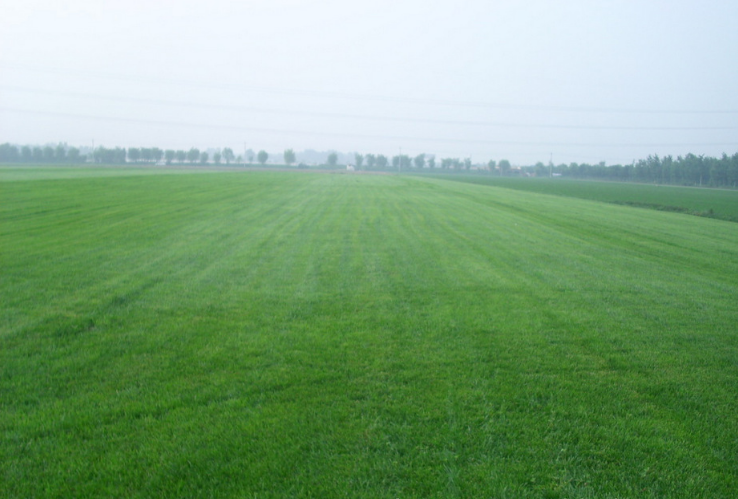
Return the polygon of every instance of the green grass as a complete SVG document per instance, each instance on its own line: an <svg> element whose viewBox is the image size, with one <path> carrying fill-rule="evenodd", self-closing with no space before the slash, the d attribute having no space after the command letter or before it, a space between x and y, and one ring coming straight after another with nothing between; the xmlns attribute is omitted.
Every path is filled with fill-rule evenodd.
<svg viewBox="0 0 738 499"><path fill-rule="evenodd" d="M25 180L0 183L0 301L0 497L365 497L732 498L738 488L738 225L721 221L491 187L415 177L277 173L217 173Z"/></svg>
<svg viewBox="0 0 738 499"><path fill-rule="evenodd" d="M25 180L86 178L93 177L111 177L130 176L174 174L204 172L212 172L213 168L196 165L191 166L185 165L172 165L164 168L150 165L108 166L90 165L21 165L7 166L0 166L0 183Z"/></svg>
<svg viewBox="0 0 738 499"><path fill-rule="evenodd" d="M433 177L449 180L501 187L535 193L549 194L659 210L683 213L738 222L738 191L732 190L647 184L573 180L560 178L525 178L456 174L437 174Z"/></svg>

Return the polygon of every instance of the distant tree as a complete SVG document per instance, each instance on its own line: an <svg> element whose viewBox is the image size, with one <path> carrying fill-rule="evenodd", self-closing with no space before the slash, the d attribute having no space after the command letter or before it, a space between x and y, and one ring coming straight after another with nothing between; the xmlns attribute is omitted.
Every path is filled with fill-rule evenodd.
<svg viewBox="0 0 738 499"><path fill-rule="evenodd" d="M263 165L264 165L268 159L269 156L267 152L263 150L260 150L257 156L257 161Z"/></svg>
<svg viewBox="0 0 738 499"><path fill-rule="evenodd" d="M137 162L140 160L141 156L141 150L138 148L128 148L128 159L132 161L133 162Z"/></svg>
<svg viewBox="0 0 738 499"><path fill-rule="evenodd" d="M152 157L153 161L158 163L162 159L163 155L163 151L159 148L158 147L154 147L153 149L152 147Z"/></svg>
<svg viewBox="0 0 738 499"><path fill-rule="evenodd" d="M296 156L293 150L294 149L286 149L283 154L284 158L285 164L290 165L296 161Z"/></svg>
<svg viewBox="0 0 738 499"><path fill-rule="evenodd" d="M44 152L42 148L37 146L32 148L32 153L33 161L38 162L42 162L44 158Z"/></svg>
<svg viewBox="0 0 738 499"><path fill-rule="evenodd" d="M327 164L330 166L336 166L338 159L338 155L334 152L332 152L328 155L327 160Z"/></svg>
<svg viewBox="0 0 738 499"><path fill-rule="evenodd" d="M60 144L55 148L54 157L55 161L58 162L64 162L66 159L67 154L66 153L66 149L64 145Z"/></svg>
<svg viewBox="0 0 738 499"><path fill-rule="evenodd" d="M546 175L546 169L545 165L541 162L540 161L535 164L534 168L534 172L536 177L542 177Z"/></svg>
<svg viewBox="0 0 738 499"><path fill-rule="evenodd" d="M190 163L194 163L200 159L200 153L199 149L195 148L191 148L187 153L187 159Z"/></svg>
<svg viewBox="0 0 738 499"><path fill-rule="evenodd" d="M383 169L387 168L388 164L389 164L388 159L386 156L379 154L376 158L376 164L379 169Z"/></svg>
<svg viewBox="0 0 738 499"><path fill-rule="evenodd" d="M444 169L448 169L451 167L453 160L450 158L443 158L441 161L441 168Z"/></svg>
<svg viewBox="0 0 738 499"><path fill-rule="evenodd" d="M356 153L355 156L355 161L356 167L357 169L361 169L363 165L364 157L362 154Z"/></svg>
<svg viewBox="0 0 738 499"><path fill-rule="evenodd" d="M33 159L33 152L32 150L29 146L25 145L27 146L22 146L21 151L21 160L25 162L31 162Z"/></svg>
<svg viewBox="0 0 738 499"><path fill-rule="evenodd" d="M79 163L81 158L80 155L80 151L79 149L75 147L71 147L67 152L67 157L70 163Z"/></svg>
<svg viewBox="0 0 738 499"><path fill-rule="evenodd" d="M431 169L435 169L436 166L435 157L431 156L427 161L428 167Z"/></svg>
<svg viewBox="0 0 738 499"><path fill-rule="evenodd" d="M209 154L207 152L203 151L200 155L200 163L204 165L208 163Z"/></svg>
<svg viewBox="0 0 738 499"><path fill-rule="evenodd" d="M487 165L490 172L494 172L494 171L496 168L496 161L494 160L489 160Z"/></svg>
<svg viewBox="0 0 738 499"><path fill-rule="evenodd" d="M114 149L109 149L101 146L93 151L93 158L96 163L113 164L122 164L126 163L126 157L127 153L126 149L117 147Z"/></svg>
<svg viewBox="0 0 738 499"><path fill-rule="evenodd" d="M12 145L9 143L5 143L0 145L0 162L15 162L19 160L20 155L16 146Z"/></svg>
<svg viewBox="0 0 738 499"><path fill-rule="evenodd" d="M463 160L464 166L464 168L468 171L470 170L472 165L472 162L471 158L466 158Z"/></svg>
<svg viewBox="0 0 738 499"><path fill-rule="evenodd" d="M175 154L176 159L180 164L184 162L185 161L187 157L187 153L183 150L177 150Z"/></svg>
<svg viewBox="0 0 738 499"><path fill-rule="evenodd" d="M215 164L220 164L221 160L221 156L222 157L220 152L216 152L215 154L214 152L213 159Z"/></svg>
<svg viewBox="0 0 738 499"><path fill-rule="evenodd" d="M704 155L697 156L689 152L684 159L686 167L687 173L692 183L697 185L702 186L706 176L707 170L707 163ZM641 166L642 160L638 162L636 170L636 176L637 180L642 181L644 180L643 169Z"/></svg>
<svg viewBox="0 0 738 499"><path fill-rule="evenodd" d="M243 158L240 154L235 160L237 164L239 164L243 163Z"/></svg>
<svg viewBox="0 0 738 499"><path fill-rule="evenodd" d="M412 159L407 155L400 155L400 165L403 170L409 170L412 166Z"/></svg>
<svg viewBox="0 0 738 499"><path fill-rule="evenodd" d="M230 164L230 162L234 160L234 154L232 149L230 148L224 148L223 151L223 158L226 162L226 164Z"/></svg>
<svg viewBox="0 0 738 499"><path fill-rule="evenodd" d="M176 156L176 151L174 150L169 149L164 152L164 158L166 162L168 165L172 163Z"/></svg>
<svg viewBox="0 0 738 499"><path fill-rule="evenodd" d="M411 162L409 156L405 155L397 155L392 157L392 167L401 170L410 168Z"/></svg>
<svg viewBox="0 0 738 499"><path fill-rule="evenodd" d="M738 185L738 153L736 153L730 157L730 163L728 167L727 178L728 185L734 188Z"/></svg>
<svg viewBox="0 0 738 499"><path fill-rule="evenodd" d="M424 168L426 161L425 156L427 156L423 153L421 153L414 158L414 162L415 168L421 170Z"/></svg>
<svg viewBox="0 0 738 499"><path fill-rule="evenodd" d="M502 175L506 175L510 172L511 168L511 165L509 161L505 159L499 161L499 166L501 174Z"/></svg>
<svg viewBox="0 0 738 499"><path fill-rule="evenodd" d="M54 159L55 153L55 149L50 146L45 146L43 149L43 160L47 162L52 162Z"/></svg>
<svg viewBox="0 0 738 499"><path fill-rule="evenodd" d="M366 154L365 159L366 159L367 169L371 169L370 170L374 168L376 164L376 156L373 154Z"/></svg>
<svg viewBox="0 0 738 499"><path fill-rule="evenodd" d="M674 183L674 165L673 156L668 155L663 158L662 163L662 172L663 178L662 182L667 183Z"/></svg>
<svg viewBox="0 0 738 499"><path fill-rule="evenodd" d="M245 152L244 159L247 159L249 164L253 163L256 153L251 149L249 149Z"/></svg>
<svg viewBox="0 0 738 499"><path fill-rule="evenodd" d="M579 176L585 178L589 178L591 174L592 168L591 164L585 163L579 164ZM634 176L635 174L638 178L642 177L642 165L637 163L633 168Z"/></svg>
<svg viewBox="0 0 738 499"><path fill-rule="evenodd" d="M141 158L144 162L148 162L152 161L153 157L153 152L152 148L141 148Z"/></svg>

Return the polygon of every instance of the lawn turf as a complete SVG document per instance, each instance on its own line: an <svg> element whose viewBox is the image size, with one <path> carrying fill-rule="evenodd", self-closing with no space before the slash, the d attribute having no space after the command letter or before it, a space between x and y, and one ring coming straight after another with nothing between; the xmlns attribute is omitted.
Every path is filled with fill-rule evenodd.
<svg viewBox="0 0 738 499"><path fill-rule="evenodd" d="M15 181L1 184L0 235L2 321L0 332L0 495L7 497L687 497L733 497L738 489L738 225L721 221L425 178L285 173L213 173Z"/></svg>
<svg viewBox="0 0 738 499"><path fill-rule="evenodd" d="M738 222L738 190L651 184L588 180L577 180L565 178L540 178L500 177L492 175L468 174L427 174L434 177L448 180L507 188L529 192L556 195L666 211L678 212Z"/></svg>

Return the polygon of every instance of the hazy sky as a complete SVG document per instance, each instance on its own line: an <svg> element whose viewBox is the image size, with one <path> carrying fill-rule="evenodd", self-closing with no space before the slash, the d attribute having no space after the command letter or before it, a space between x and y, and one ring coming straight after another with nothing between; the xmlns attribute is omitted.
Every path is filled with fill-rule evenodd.
<svg viewBox="0 0 738 499"><path fill-rule="evenodd" d="M517 164L543 162L627 162L654 154L733 154L738 149L738 4L735 0L670 1L524 0L449 1L355 0L184 1L180 0L26 0L5 3L0 21L0 142L29 143L66 142L70 145L147 146L184 149L231 146L238 153L246 147L280 154L285 148L416 154L423 152L483 161L506 158Z"/></svg>

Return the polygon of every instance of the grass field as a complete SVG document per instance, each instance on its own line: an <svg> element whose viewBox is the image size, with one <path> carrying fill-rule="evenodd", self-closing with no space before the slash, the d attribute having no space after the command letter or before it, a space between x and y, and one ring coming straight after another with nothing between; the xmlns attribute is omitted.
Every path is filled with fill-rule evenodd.
<svg viewBox="0 0 738 499"><path fill-rule="evenodd" d="M738 191L734 190L616 182L574 180L562 178L527 178L456 174L436 174L435 177L449 180L508 188L527 192L549 194L667 211L679 212L738 222Z"/></svg>
<svg viewBox="0 0 738 499"><path fill-rule="evenodd" d="M725 221L430 178L299 173L229 173L108 176L16 179L0 182L0 302L0 497L51 497L328 497L733 498L738 488L738 227Z"/></svg>
<svg viewBox="0 0 738 499"><path fill-rule="evenodd" d="M134 166L136 165L122 166L78 165L17 165L9 166L0 166L0 183L28 180L57 179L90 178L150 175L157 175L191 173L211 173L216 169L200 166L177 165L164 167L154 166Z"/></svg>

